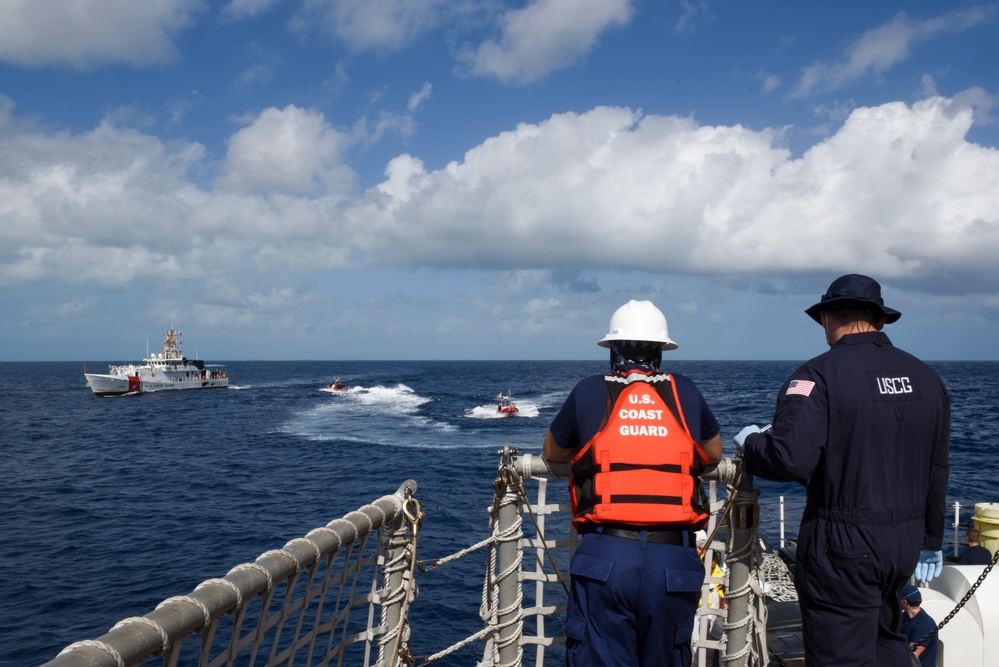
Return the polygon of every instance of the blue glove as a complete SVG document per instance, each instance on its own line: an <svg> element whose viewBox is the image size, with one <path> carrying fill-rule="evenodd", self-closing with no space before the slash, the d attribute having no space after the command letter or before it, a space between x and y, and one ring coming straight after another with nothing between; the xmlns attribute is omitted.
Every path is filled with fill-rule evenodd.
<svg viewBox="0 0 999 667"><path fill-rule="evenodd" d="M920 553L914 574L917 580L926 583L940 575L942 571L943 559L942 551L936 551L923 549Z"/></svg>
<svg viewBox="0 0 999 667"><path fill-rule="evenodd" d="M746 427L733 437L733 441L736 446L736 455L740 456L743 454L745 441L748 435L761 432L761 429L757 426L751 425Z"/></svg>

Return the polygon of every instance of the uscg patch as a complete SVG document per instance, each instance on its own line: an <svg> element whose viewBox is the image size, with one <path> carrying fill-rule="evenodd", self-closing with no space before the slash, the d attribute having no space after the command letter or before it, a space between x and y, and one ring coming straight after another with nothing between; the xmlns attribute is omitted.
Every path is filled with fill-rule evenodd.
<svg viewBox="0 0 999 667"><path fill-rule="evenodd" d="M922 400L923 394L921 385L910 375L894 374L872 371L868 371L867 376L871 393L873 399L879 401L899 401Z"/></svg>
<svg viewBox="0 0 999 667"><path fill-rule="evenodd" d="M785 395L796 395L809 396L816 382L803 380L791 380Z"/></svg>

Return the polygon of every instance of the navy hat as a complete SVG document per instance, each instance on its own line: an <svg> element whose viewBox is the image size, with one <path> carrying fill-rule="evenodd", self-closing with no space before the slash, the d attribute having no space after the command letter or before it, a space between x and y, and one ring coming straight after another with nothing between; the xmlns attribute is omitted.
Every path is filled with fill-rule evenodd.
<svg viewBox="0 0 999 667"><path fill-rule="evenodd" d="M837 303L853 303L873 306L886 316L886 323L890 324L898 320L901 316L900 312L885 306L881 294L881 286L877 281L869 277L857 274L848 274L836 279L830 286L819 302L804 311L813 319L821 324L820 312L822 308Z"/></svg>
<svg viewBox="0 0 999 667"><path fill-rule="evenodd" d="M905 584L901 590L901 598L906 600L912 604L918 604L921 600L921 595L919 589L910 584ZM914 596L915 596L915 600L909 600Z"/></svg>

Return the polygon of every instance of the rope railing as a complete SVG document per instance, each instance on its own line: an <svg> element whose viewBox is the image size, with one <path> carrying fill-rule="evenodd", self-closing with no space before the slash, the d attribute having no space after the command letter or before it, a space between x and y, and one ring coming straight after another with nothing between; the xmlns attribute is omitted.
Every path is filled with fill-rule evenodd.
<svg viewBox="0 0 999 667"><path fill-rule="evenodd" d="M133 667L159 655L165 667L194 664L204 667L227 665L289 665L296 661L306 665L339 664L393 667L402 663L397 646L408 638L403 607L414 597L411 575L418 521L423 517L415 500L416 482L407 479L394 494L383 497L257 558L254 562L236 566L222 578L205 580L187 595L169 598L145 616L125 619L100 638L72 643L44 667ZM188 640L198 634L197 645Z"/></svg>
<svg viewBox="0 0 999 667"><path fill-rule="evenodd" d="M493 504L489 509L489 537L447 556L417 562L422 572L428 572L483 549L488 549L488 563L483 583L480 610L481 628L451 645L413 663L423 667L453 654L474 642L483 641L482 659L476 667L518 667L523 664L525 646L535 646L535 665L545 665L545 649L564 642L564 635L551 635L546 632L546 619L565 610L567 579L559 572L552 551L574 549L575 539L556 539L546 536L546 517L561 516L566 522L554 532L561 535L569 534L568 506L546 501L547 477L558 464L549 468L541 457L516 457L517 450L505 447L501 451ZM537 502L531 502L523 483L525 478L538 480ZM545 587L556 587L561 594L557 604L545 604ZM530 516L531 534L525 536L525 515ZM569 554L558 554L567 569Z"/></svg>
<svg viewBox="0 0 999 667"><path fill-rule="evenodd" d="M562 624L568 596L568 565L577 543L567 503L549 501L549 481L567 478L569 465L502 448L493 504L489 509L489 537L451 555L426 562L417 559L417 538L424 517L410 479L395 492L234 569L223 578L206 580L187 595L170 598L144 617L125 619L100 638L71 645L44 667L133 667L159 654L164 666L281 665L426 666L481 640L483 657L476 667L519 667L526 659L539 667L559 659L565 640ZM738 493L738 467L729 458L701 474L709 487L710 520L704 554L707 573L703 599L708 600L712 586L724 585L727 609L705 603L697 614L702 625L723 626L726 636L710 636L702 626L693 640L701 666L708 650L723 652L725 665L764 664L767 640L758 636L766 621L762 585L773 591L781 575L758 575L767 569L756 538L760 511L757 492L750 483ZM482 588L479 629L452 645L427 656L413 657L408 615L416 596L416 566L426 573L482 549L488 549L488 562ZM711 576L713 559L726 552L724 576ZM727 528L727 543L713 538L720 522ZM531 482L536 497L532 500L524 482ZM726 498L718 498L719 485L727 487ZM187 639L199 634L197 646Z"/></svg>

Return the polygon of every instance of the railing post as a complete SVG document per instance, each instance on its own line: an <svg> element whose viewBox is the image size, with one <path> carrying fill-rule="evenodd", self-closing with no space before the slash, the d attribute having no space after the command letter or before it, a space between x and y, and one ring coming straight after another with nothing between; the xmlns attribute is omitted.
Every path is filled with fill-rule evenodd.
<svg viewBox="0 0 999 667"><path fill-rule="evenodd" d="M415 555L410 553L410 543L407 537L407 527L401 514L392 524L386 527L386 544L382 567L384 567L384 596L381 612L381 622L385 630L384 640L379 649L377 667L395 667L401 663L399 652L400 643L409 644L409 624L403 622L403 604L409 601L411 572L410 564Z"/></svg>
<svg viewBox="0 0 999 667"><path fill-rule="evenodd" d="M496 643L500 667L519 667L522 653L519 641L522 631L522 595L521 584L522 556L520 545L523 536L521 511L518 502L517 489L510 484L514 478L514 456L517 451L505 446L501 453L501 477L507 480L502 489L496 489L499 495L495 536L498 540L497 549L498 607L496 611L496 621L499 627Z"/></svg>
<svg viewBox="0 0 999 667"><path fill-rule="evenodd" d="M960 538L959 534L960 528L960 503L955 501L954 508L955 512L954 517L954 552L953 554L955 558L959 556L959 552Z"/></svg>
<svg viewBox="0 0 999 667"><path fill-rule="evenodd" d="M782 495L780 496L779 513L780 537L779 544L779 548L783 549L785 545L785 497Z"/></svg>
<svg viewBox="0 0 999 667"><path fill-rule="evenodd" d="M749 665L748 635L750 628L749 620L754 596L750 583L759 523L759 490L753 487L753 477L744 472L736 478L740 481L736 490L737 495L731 510L730 525L732 544L732 552L729 559L729 584L727 638L725 664L732 665L737 655L744 652L745 658L741 664Z"/></svg>

